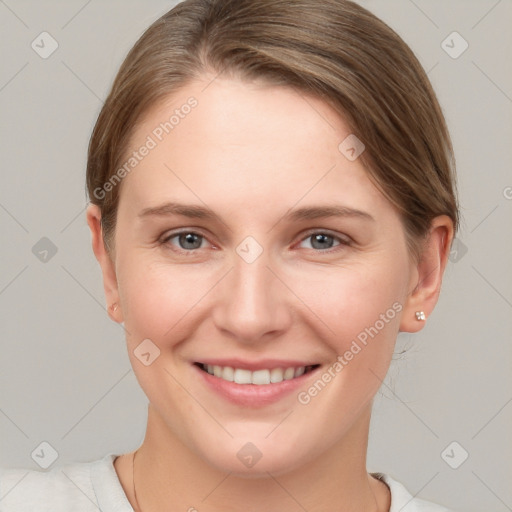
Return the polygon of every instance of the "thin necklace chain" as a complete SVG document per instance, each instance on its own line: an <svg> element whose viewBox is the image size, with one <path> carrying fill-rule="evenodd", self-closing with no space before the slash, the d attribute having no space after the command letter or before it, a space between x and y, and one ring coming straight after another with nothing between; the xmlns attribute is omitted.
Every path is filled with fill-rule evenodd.
<svg viewBox="0 0 512 512"><path fill-rule="evenodd" d="M133 491L136 508L136 512L142 512L138 502L136 494L135 485L134 470L135 456L138 450L135 450L132 459L132 471ZM377 511L378 509L378 505L377 500L374 493L373 494L373 490L371 490L374 497L375 503L377 507Z"/></svg>
<svg viewBox="0 0 512 512"><path fill-rule="evenodd" d="M132 474L133 486L133 490L134 498L137 510L135 511L137 512L141 512L140 506L139 506L136 494L135 486L134 469L135 456L138 450L135 450L132 459Z"/></svg>

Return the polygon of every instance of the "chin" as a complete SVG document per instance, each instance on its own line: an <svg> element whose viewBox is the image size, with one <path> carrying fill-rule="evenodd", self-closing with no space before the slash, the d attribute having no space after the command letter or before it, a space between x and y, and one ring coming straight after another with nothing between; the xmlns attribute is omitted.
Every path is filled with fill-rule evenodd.
<svg viewBox="0 0 512 512"><path fill-rule="evenodd" d="M210 447L203 447L202 458L217 470L242 478L268 478L268 472L276 476L293 470L303 465L311 458L307 456L306 448L302 443L300 451L296 443L278 444L267 439L263 439L252 442L247 440L248 436L242 439L236 438L225 444L217 442L214 450Z"/></svg>

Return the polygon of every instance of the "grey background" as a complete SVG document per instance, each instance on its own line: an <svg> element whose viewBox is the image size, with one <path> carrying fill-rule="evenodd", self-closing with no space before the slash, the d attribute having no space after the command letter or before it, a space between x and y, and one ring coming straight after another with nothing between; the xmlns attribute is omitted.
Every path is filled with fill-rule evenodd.
<svg viewBox="0 0 512 512"><path fill-rule="evenodd" d="M1 67L0 74L1 145L0 216L1 241L0 260L0 466L40 469L30 454L45 440L59 453L52 467L69 462L95 460L110 452L121 453L135 449L143 440L148 402L136 380L127 357L122 327L112 322L106 314L100 271L90 245L90 235L85 219L85 171L87 143L98 112L124 55L146 27L177 2L153 1L70 1L0 0ZM512 466L510 428L512 421L512 332L512 238L510 234L512 215L512 136L512 2L508 0L360 0L362 4L392 26L413 49L428 73L444 110L454 142L463 219L458 252L453 253L445 275L440 301L424 330L415 335L400 334L396 350L409 349L397 356L376 400L371 428L368 461L368 470L387 472L404 483L411 493L462 511L512 511ZM60 46L48 59L42 59L30 46L42 31L50 32ZM455 60L446 53L440 43L455 30L469 43L469 48ZM457 470L450 467L440 453L455 440L470 454ZM32 250L42 237L50 239L58 251L42 262ZM448 454L453 465L464 453L458 448Z"/></svg>

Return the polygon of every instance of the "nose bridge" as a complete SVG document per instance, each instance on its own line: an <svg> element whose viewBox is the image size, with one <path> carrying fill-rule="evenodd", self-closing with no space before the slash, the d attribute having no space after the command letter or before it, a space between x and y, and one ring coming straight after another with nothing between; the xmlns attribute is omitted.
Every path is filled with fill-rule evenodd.
<svg viewBox="0 0 512 512"><path fill-rule="evenodd" d="M256 253L249 240L246 245L243 241L238 248L232 259L233 267L227 276L219 293L219 298L216 302L216 309L214 317L218 328L229 331L240 341L254 341L268 333L283 330L287 327L290 319L290 312L286 306L285 288L279 281L268 267L271 263L266 252Z"/></svg>

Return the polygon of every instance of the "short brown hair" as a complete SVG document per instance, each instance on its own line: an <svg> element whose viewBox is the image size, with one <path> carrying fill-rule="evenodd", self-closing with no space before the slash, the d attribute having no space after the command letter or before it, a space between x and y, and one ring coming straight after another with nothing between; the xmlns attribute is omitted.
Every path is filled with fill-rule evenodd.
<svg viewBox="0 0 512 512"><path fill-rule="evenodd" d="M361 158L370 178L400 213L411 255L418 259L423 240L435 215L446 214L452 219L456 233L459 223L453 149L442 111L426 74L413 52L391 28L364 8L349 0L185 0L157 20L145 31L125 58L97 120L89 144L87 171L87 187L90 200L101 208L104 242L107 249L113 248L117 209L121 186L114 187L106 194L97 194L121 165L136 123L155 104L208 72L225 77L291 87L324 100L341 115L352 131L366 146Z"/></svg>

